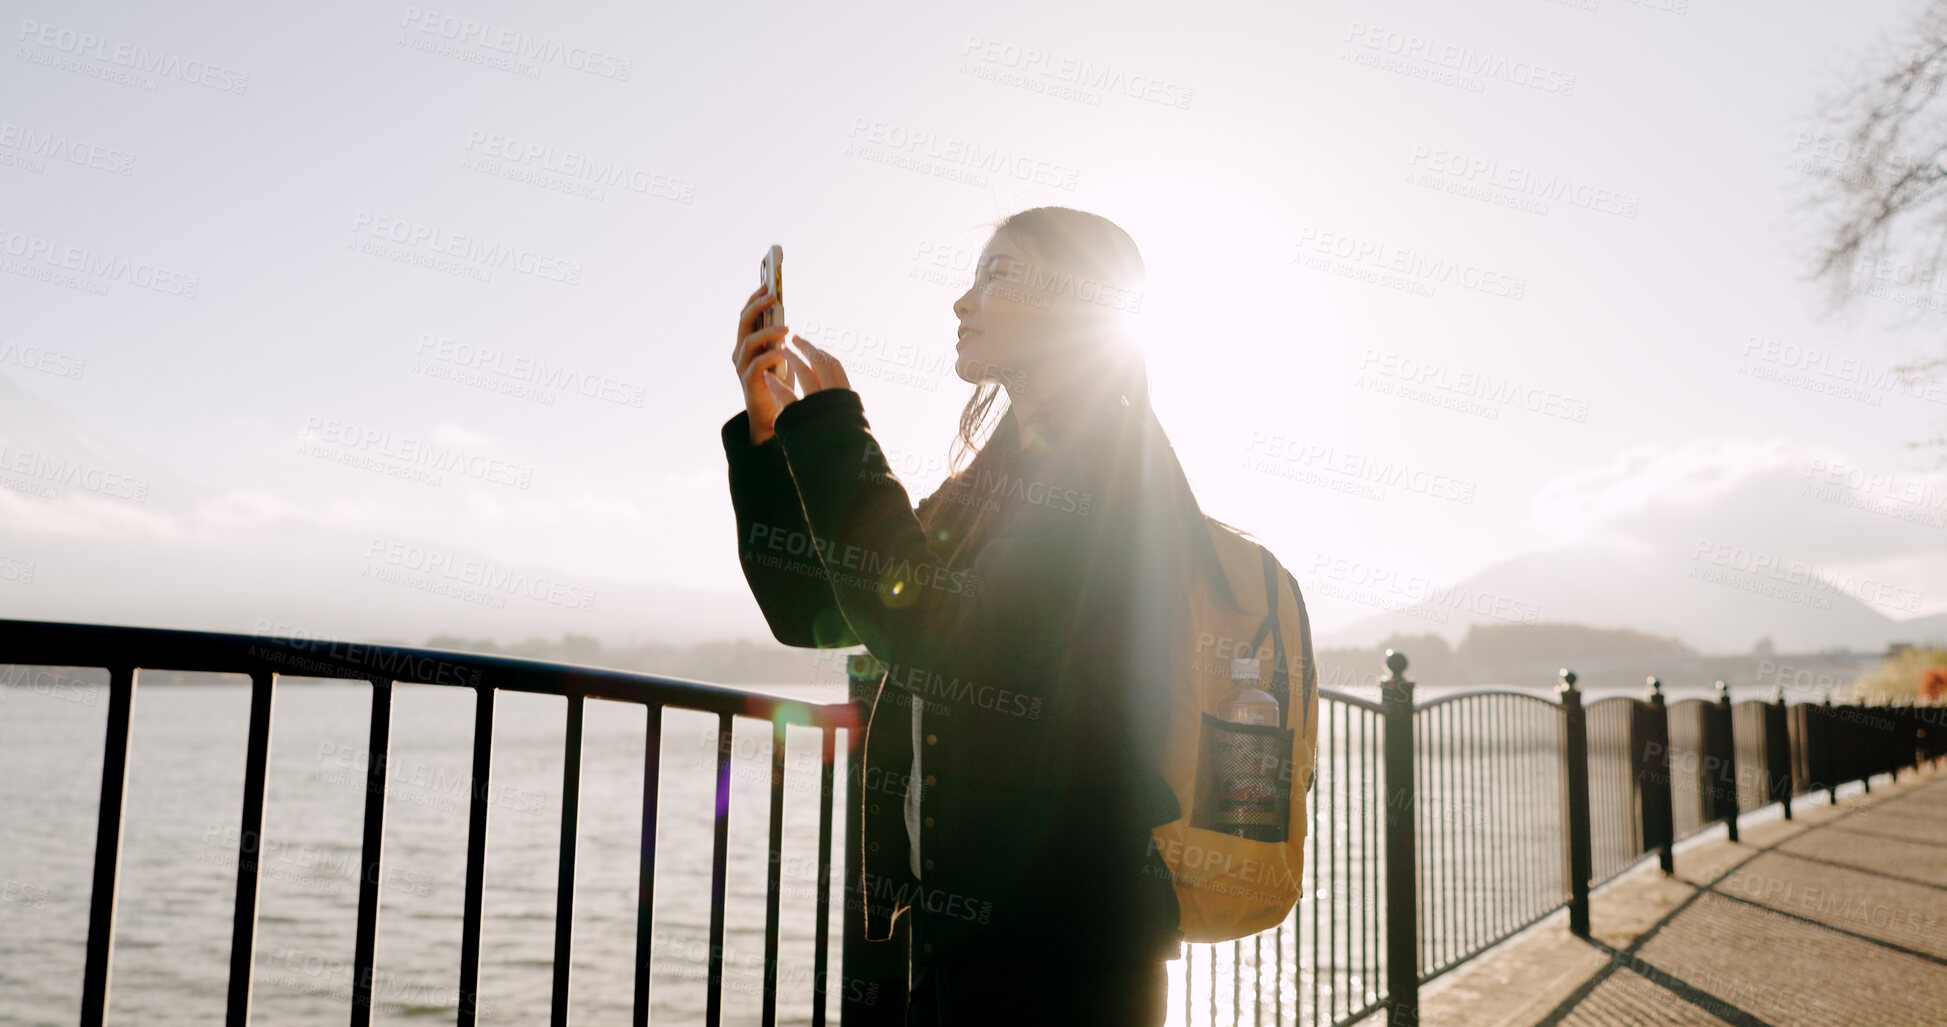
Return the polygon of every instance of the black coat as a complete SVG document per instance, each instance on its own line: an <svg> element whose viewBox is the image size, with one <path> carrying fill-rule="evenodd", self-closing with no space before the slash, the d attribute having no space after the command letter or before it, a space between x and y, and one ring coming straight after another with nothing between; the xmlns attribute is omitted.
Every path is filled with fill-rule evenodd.
<svg viewBox="0 0 1947 1027"><path fill-rule="evenodd" d="M783 409L772 440L753 446L743 412L722 427L744 574L777 640L793 646L864 646L889 667L871 699L858 823L867 938L884 939L895 916L913 912L915 961L969 963L1038 961L1123 963L1178 955L1177 908L1167 871L1149 843L1149 828L1179 817L1178 805L1158 771L1168 708L1166 661L1142 650L1167 632L1137 629L1138 595L1184 594L1152 575L1137 549L1140 476L1122 455L1130 436L1116 421L1137 415L1125 406L1020 461L1010 478L978 483L982 500L999 504L984 542L952 566L941 562L951 540L926 539L907 495L872 438L855 391L819 391ZM921 707L920 880L913 879L903 806L914 756L913 705Z"/></svg>

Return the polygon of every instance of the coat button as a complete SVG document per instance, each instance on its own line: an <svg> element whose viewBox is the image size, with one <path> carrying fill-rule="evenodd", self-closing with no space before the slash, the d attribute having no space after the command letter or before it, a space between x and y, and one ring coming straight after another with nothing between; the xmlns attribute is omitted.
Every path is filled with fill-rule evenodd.
<svg viewBox="0 0 1947 1027"><path fill-rule="evenodd" d="M934 867L934 860L930 859L923 860L923 868L927 870L932 870Z"/></svg>
<svg viewBox="0 0 1947 1027"><path fill-rule="evenodd" d="M938 782L936 776L929 774L924 778L924 784L929 787L934 785Z"/></svg>
<svg viewBox="0 0 1947 1027"><path fill-rule="evenodd" d="M928 954L932 954L934 950L934 945L929 942L923 944L923 951Z"/></svg>
<svg viewBox="0 0 1947 1027"><path fill-rule="evenodd" d="M873 814L878 814L880 810L879 804L871 804L868 811Z"/></svg>
<svg viewBox="0 0 1947 1027"><path fill-rule="evenodd" d="M932 828L934 825L934 818L930 817L926 817L923 821L923 825L928 828Z"/></svg>
<svg viewBox="0 0 1947 1027"><path fill-rule="evenodd" d="M879 851L880 843L876 842L870 842L869 851L875 852Z"/></svg>
<svg viewBox="0 0 1947 1027"><path fill-rule="evenodd" d="M937 745L937 735L929 733L926 737L926 744L931 745Z"/></svg>

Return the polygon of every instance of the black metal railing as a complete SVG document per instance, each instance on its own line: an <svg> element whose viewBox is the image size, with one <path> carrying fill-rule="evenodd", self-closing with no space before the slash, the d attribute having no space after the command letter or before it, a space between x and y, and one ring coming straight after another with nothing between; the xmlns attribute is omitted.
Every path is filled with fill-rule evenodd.
<svg viewBox="0 0 1947 1027"><path fill-rule="evenodd" d="M1655 856L1664 872L1674 871L1674 844L1720 823L1736 841L1739 815L1777 803L1789 819L1793 798L1822 791L1835 802L1839 786L1947 757L1947 707L1876 707L1731 700L1721 681L1715 698L1668 702L1654 677L1645 698L1613 697L1584 704L1573 672L1564 671L1556 702L1516 691L1486 690L1450 694L1416 706L1403 655L1391 652L1379 702L1321 688L1321 728L1303 898L1284 925L1241 942L1189 946L1185 1021L1194 1024L1350 1024L1385 1008L1389 1025L1418 1023L1418 987L1565 907L1571 932L1589 935L1589 892Z"/></svg>
<svg viewBox="0 0 1947 1027"><path fill-rule="evenodd" d="M1307 823L1306 857L1300 900L1290 917L1276 928L1236 942L1187 946L1181 992L1175 998L1186 1023L1347 1023L1373 1013L1386 994L1387 926L1386 820L1380 803L1368 800L1386 789L1387 709L1383 704L1339 690L1320 688L1318 694L1318 730Z"/></svg>
<svg viewBox="0 0 1947 1027"><path fill-rule="evenodd" d="M550 1022L568 1023L583 720L586 699L615 700L647 707L634 985L634 1024L649 1023L662 713L669 708L715 713L718 738L706 1023L721 1022L733 719L769 720L773 730L762 1016L766 1025L776 1022L780 876L786 722L816 728L822 735L817 892L811 1024L826 1022L829 910L831 906L834 754L843 730L848 753L858 735L853 704L811 704L691 682L548 663L443 651L298 639L0 620L0 664L106 668L109 698L80 1017L83 1026L107 1022L132 708L142 668L248 675L252 685L225 1022L238 1027L249 1021L272 707L280 675L367 681L372 688L350 1010L352 1027L370 1024L387 793L394 685L417 684L471 688L475 706L457 1023L469 1027L479 1018L479 971L496 697L505 691L565 696L567 708ZM845 782L848 805L857 775Z"/></svg>
<svg viewBox="0 0 1947 1027"><path fill-rule="evenodd" d="M1645 704L1630 698L1608 698L1587 704L1585 741L1588 770L1591 861L1592 882L1602 884L1633 866L1645 849L1636 764L1634 760L1636 723Z"/></svg>
<svg viewBox="0 0 1947 1027"><path fill-rule="evenodd" d="M1667 702L1655 678L1646 697L1583 702L1574 673L1564 670L1556 701L1504 689L1456 693L1416 706L1405 655L1391 652L1377 698L1319 689L1319 733L1307 813L1308 851L1300 902L1279 927L1232 943L1187 946L1177 999L1187 1023L1349 1024L1385 1009L1389 1024L1417 1023L1419 987L1564 907L1571 932L1589 934L1589 891L1653 855L1671 872L1674 842L1722 821L1735 840L1739 815L1776 802L1789 819L1793 799L1872 778L1947 757L1947 707L1732 703L1720 682L1716 701ZM733 719L743 717L772 724L762 1023L776 1023L786 724L800 723L821 733L812 1024L826 1023L834 811L858 806L864 677L854 677L852 702L817 705L684 681L522 660L402 647L0 620L0 664L106 668L109 694L80 1022L106 1022L131 719L141 667L243 674L252 682L227 1002L229 1024L248 1021L272 710L280 675L369 681L372 691L350 1017L354 1027L370 1023L393 689L396 683L472 688L475 704L458 1023L478 1019L480 944L496 695L511 691L564 696L567 710L550 1010L555 1025L568 1022L584 708L591 697L646 706L633 1022L649 1022L662 712L673 707L716 714L718 735L705 1022L721 1022ZM851 1025L900 1022L907 977L903 945L864 943L861 916L843 916L839 1019ZM858 909L848 844L838 868L843 909ZM842 799L833 792L839 745L847 751Z"/></svg>
<svg viewBox="0 0 1947 1027"><path fill-rule="evenodd" d="M1561 825L1564 798L1563 751L1564 711L1559 704L1531 695L1497 691L1478 691L1446 696L1419 707L1415 714L1419 732L1421 904L1421 980L1429 980L1561 907L1566 898Z"/></svg>
<svg viewBox="0 0 1947 1027"><path fill-rule="evenodd" d="M1788 762L1773 766L1773 750L1789 741L1780 734L1782 727L1773 728L1774 711L1783 712L1775 702L1746 701L1733 704L1731 723L1735 756L1734 767L1737 811L1741 813L1759 809L1788 796L1781 796L1773 785L1775 778L1787 776Z"/></svg>

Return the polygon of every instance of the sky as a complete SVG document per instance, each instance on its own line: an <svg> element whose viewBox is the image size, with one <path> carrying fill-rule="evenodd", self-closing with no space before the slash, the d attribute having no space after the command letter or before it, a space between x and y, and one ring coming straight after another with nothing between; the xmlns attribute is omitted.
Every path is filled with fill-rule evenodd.
<svg viewBox="0 0 1947 1027"><path fill-rule="evenodd" d="M1055 203L1105 214L1132 233L1150 270L1138 318L1159 415L1207 512L1258 536L1307 584L1378 572L1450 583L1519 556L1595 542L1672 549L1707 563L1754 553L1863 582L1866 600L1897 619L1947 611L1947 478L1911 443L1947 425L1947 384L1891 385L1890 367L1940 350L1943 296L1893 281L1836 309L1807 276L1820 234L1806 202L1848 165L1820 124L1821 104L1898 36L1915 6L1653 0L1320 3L1301 5L564 5L363 3L245 8L30 1L10 6L0 70L0 259L0 445L0 616L82 619L140 585L77 553L188 554L128 572L157 577L115 620L237 631L293 593L317 605L356 605L374 566L409 574L415 546L547 571L547 613L600 604L607 627L653 616L628 596L717 596L736 612L726 633L766 634L739 573L719 429L742 402L729 360L735 319L769 244L786 248L790 323L846 363L876 433L917 498L940 481L966 385L951 375L955 299L992 223L1018 209ZM471 609L408 585L389 623L408 638L444 631ZM1374 615L1372 604L1326 595L1310 604L1318 632ZM77 452L89 480L43 488L34 455ZM175 601L217 588L241 592L241 607ZM431 444L465 457L441 471L413 462Z"/></svg>

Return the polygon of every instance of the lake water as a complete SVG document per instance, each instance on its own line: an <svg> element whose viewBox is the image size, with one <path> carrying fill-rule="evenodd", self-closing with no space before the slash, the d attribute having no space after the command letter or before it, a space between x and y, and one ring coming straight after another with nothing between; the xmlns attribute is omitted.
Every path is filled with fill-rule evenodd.
<svg viewBox="0 0 1947 1027"><path fill-rule="evenodd" d="M138 687L134 710L110 1009L113 1022L152 1025L220 1023L224 1010L249 701L248 687L225 684ZM370 689L365 685L284 681L274 705L253 1007L258 1024L340 1024L349 1006ZM0 1023L73 1024L79 1007L107 692L100 672L75 671L66 683L17 681L0 695ZM411 1024L450 1021L456 1007L474 702L460 689L397 685L395 695L373 1022ZM546 1023L551 985L565 699L503 692L498 699L481 965L483 1022ZM645 714L640 706L589 700L585 714L572 1013L579 1024L627 1023L632 1005ZM714 716L671 709L663 720L652 1022L700 1023L705 999L716 746ZM758 1023L761 1000L771 734L762 723L738 721L735 736L725 954L726 1023ZM779 1022L810 1022L817 827L818 733L794 728L789 738L780 933ZM829 701L842 690L804 687L779 691L809 701ZM834 821L834 860L845 835L842 815ZM834 922L830 967L839 966Z"/></svg>
<svg viewBox="0 0 1947 1027"><path fill-rule="evenodd" d="M114 1022L156 1025L220 1023L224 1005L250 692L238 677L207 684L139 686L134 711L110 1010ZM0 1023L72 1024L79 1004L107 692L101 671L74 671L43 680L0 666ZM349 1001L370 690L364 684L282 680L274 709L253 1007L258 1024L342 1024ZM474 700L464 689L396 686L373 1022L410 1025L451 1020L456 1005ZM1186 998L1199 1021L1211 1002L1228 1011L1234 987L1248 1019L1255 994L1265 1007L1358 1009L1380 980L1377 894L1380 835L1366 735L1355 717L1326 723L1307 863L1306 897L1283 935L1282 975L1269 976L1270 942L1195 948L1188 964L1173 963L1172 1021L1181 1021ZM501 692L498 702L481 969L483 1022L545 1023L550 998L565 699ZM627 1023L632 999L645 715L640 706L591 700L586 709L572 1003L576 1023ZM705 1002L716 718L672 708L664 721L651 1022L700 1023ZM1533 745L1517 753L1440 752L1425 782L1440 784L1445 802L1423 808L1422 824L1519 868L1524 851L1544 863L1560 844L1549 806L1558 800L1548 751ZM737 721L733 762L725 968L725 1023L759 1022L771 735L766 724ZM795 728L788 739L778 1022L808 1024L811 1012L819 735ZM1491 909L1533 893L1533 883L1502 871L1427 877L1423 887L1446 907ZM764 690L813 703L839 699L839 686L785 686ZM1429 924L1431 939L1479 937L1480 924ZM834 866L846 832L842 809L834 819ZM1506 733L1506 723L1486 718L1478 730ZM829 967L839 967L835 921Z"/></svg>

